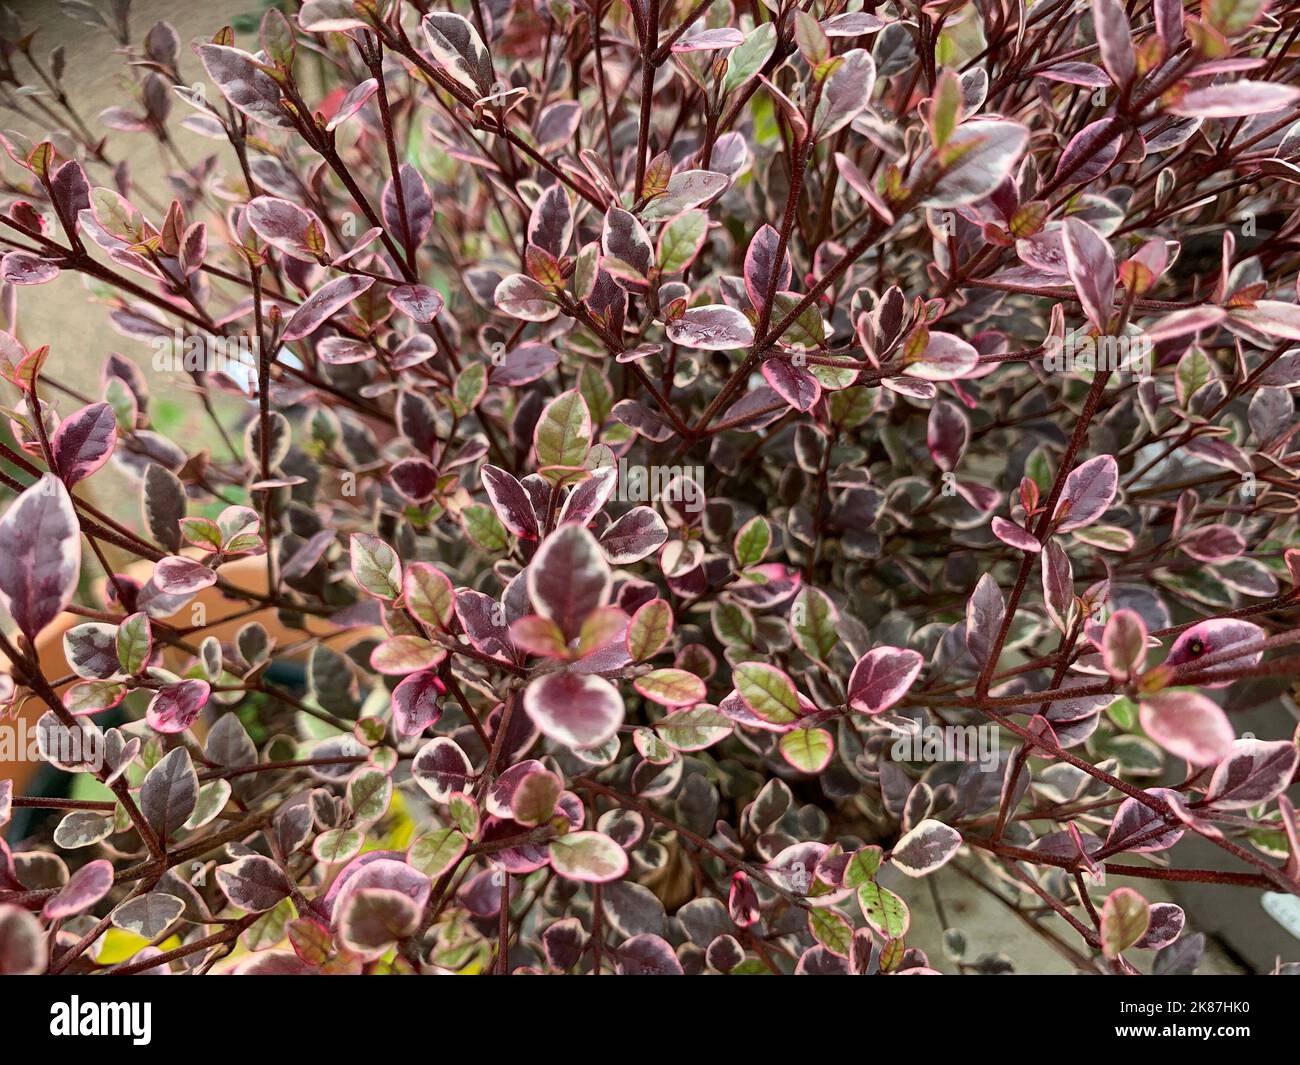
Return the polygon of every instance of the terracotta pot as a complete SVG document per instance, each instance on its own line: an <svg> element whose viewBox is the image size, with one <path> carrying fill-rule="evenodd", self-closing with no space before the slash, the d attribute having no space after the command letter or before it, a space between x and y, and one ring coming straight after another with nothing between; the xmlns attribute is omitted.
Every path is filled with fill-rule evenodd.
<svg viewBox="0 0 1300 1065"><path fill-rule="evenodd" d="M302 632L286 630L279 622L276 609L269 608L220 624L221 620L241 613L248 606L247 602L227 598L219 589L213 587L201 591L191 603L172 616L177 627L187 627L192 624L194 604L202 603L209 626L202 635L214 635L223 641L231 640L242 626L253 621L260 622L281 645L302 638ZM71 672L64 653L63 636L68 629L87 620L65 612L42 632L36 644L43 672L49 678L64 677ZM250 557L233 561L219 568L220 575L235 587L263 594L267 589L265 557ZM41 765L25 760L14 762L0 762L0 779L14 779L14 794L23 795ZM25 719L28 729L32 728L47 709L39 700L33 698L28 700L19 716ZM152 574L152 563L139 562L126 568L125 572L138 580L145 580ZM308 632L320 634L335 631L326 622L308 617ZM167 652L168 662L178 662L182 654L170 648ZM7 721L5 727L17 727L17 721ZM61 693L71 684L60 687Z"/></svg>

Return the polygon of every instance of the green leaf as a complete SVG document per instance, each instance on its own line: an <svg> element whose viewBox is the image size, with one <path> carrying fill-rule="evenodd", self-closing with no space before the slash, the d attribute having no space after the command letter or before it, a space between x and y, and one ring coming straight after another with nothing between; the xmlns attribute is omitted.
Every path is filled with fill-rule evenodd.
<svg viewBox="0 0 1300 1065"><path fill-rule="evenodd" d="M1106 713L1122 731L1131 732L1136 728L1138 723L1138 708L1136 703L1124 696L1120 696L1106 708Z"/></svg>
<svg viewBox="0 0 1300 1065"><path fill-rule="evenodd" d="M125 199L112 190L104 187L94 187L90 193L90 201L94 218L102 227L113 235L126 240L138 240L143 234L143 219L139 212Z"/></svg>
<svg viewBox="0 0 1300 1065"><path fill-rule="evenodd" d="M783 344L810 352L825 348L825 324L817 302L813 300L786 329L779 339ZM774 296L772 317L773 325L781 322L802 300L802 296L789 292L779 292Z"/></svg>
<svg viewBox="0 0 1300 1065"><path fill-rule="evenodd" d="M146 663L152 646L151 626L147 614L139 612L129 616L118 627L116 641L118 658L124 672L133 675L140 672Z"/></svg>
<svg viewBox="0 0 1300 1065"><path fill-rule="evenodd" d="M1041 492L1045 493L1049 492L1053 481L1053 474L1050 460L1045 448L1040 447L1032 451L1026 461L1025 474L1037 485Z"/></svg>
<svg viewBox="0 0 1300 1065"><path fill-rule="evenodd" d="M127 695L127 686L117 681L94 680L79 682L72 685L64 694L63 700L65 708L76 717L100 712L115 706Z"/></svg>
<svg viewBox="0 0 1300 1065"><path fill-rule="evenodd" d="M742 569L758 564L765 556L771 544L772 536L770 525L764 517L757 515L744 524L736 535L734 542L734 551L738 566Z"/></svg>
<svg viewBox="0 0 1300 1065"><path fill-rule="evenodd" d="M704 210L694 209L685 212L669 221L660 234L658 245L658 262L660 270L665 274L671 274L683 270L698 254L706 238L708 226L708 215Z"/></svg>
<svg viewBox="0 0 1300 1065"><path fill-rule="evenodd" d="M121 378L112 377L105 383L105 399L113 410L119 432L124 433L133 432L136 427L137 403L129 388Z"/></svg>
<svg viewBox="0 0 1300 1065"><path fill-rule="evenodd" d="M468 847L468 842L464 834L457 829L448 827L431 832L418 838L411 846L407 858L408 864L432 879L443 875L459 861Z"/></svg>
<svg viewBox="0 0 1300 1065"><path fill-rule="evenodd" d="M1265 7L1265 0L1205 0L1202 6L1202 16L1207 23L1226 37L1231 37L1242 33L1254 23Z"/></svg>
<svg viewBox="0 0 1300 1065"><path fill-rule="evenodd" d="M772 724L787 724L799 718L799 702L793 683L786 674L772 666L757 662L746 662L735 666L733 673L733 680L741 697L752 712Z"/></svg>
<svg viewBox="0 0 1300 1065"><path fill-rule="evenodd" d="M852 945L853 927L846 917L836 910L829 908L811 908L809 912L809 929L815 939L830 952L841 957L848 957Z"/></svg>
<svg viewBox="0 0 1300 1065"><path fill-rule="evenodd" d="M592 430L591 415L585 399L579 390L572 389L556 397L543 410L535 430L534 440L538 463L542 467L553 466L573 468L581 466L589 448Z"/></svg>
<svg viewBox="0 0 1300 1065"><path fill-rule="evenodd" d="M810 67L816 68L830 57L831 52L829 39L815 17L807 12L796 8L794 14L795 39L800 52Z"/></svg>
<svg viewBox="0 0 1300 1065"><path fill-rule="evenodd" d="M402 578L400 560L392 547L378 537L367 533L352 534L350 541L351 570L358 584L371 595L387 601L395 600L402 592Z"/></svg>
<svg viewBox="0 0 1300 1065"><path fill-rule="evenodd" d="M701 701L706 693L704 682L697 677L683 670L672 668L655 669L635 679L634 686L643 696L659 704L670 707L690 706Z"/></svg>
<svg viewBox="0 0 1300 1065"><path fill-rule="evenodd" d="M903 899L887 889L879 886L872 880L858 888L858 901L864 917L873 930L886 938L897 939L905 935L910 925L910 912Z"/></svg>
<svg viewBox="0 0 1300 1065"><path fill-rule="evenodd" d="M476 362L466 367L457 377L454 389L454 396L456 413L463 417L474 409L485 393L487 386L487 368L484 363Z"/></svg>
<svg viewBox="0 0 1300 1065"><path fill-rule="evenodd" d="M195 808L183 826L186 830L193 831L213 821L224 808L230 797L232 789L230 783L224 779L217 779L201 785Z"/></svg>
<svg viewBox="0 0 1300 1065"><path fill-rule="evenodd" d="M667 744L675 750L683 752L704 749L730 735L733 729L733 722L713 706L698 704L692 707L675 711L654 724L654 728Z"/></svg>
<svg viewBox="0 0 1300 1065"><path fill-rule="evenodd" d="M805 773L818 773L827 766L834 752L834 743L831 735L827 730L820 728L801 728L785 733L781 738L779 746L783 756L789 764Z"/></svg>
<svg viewBox="0 0 1300 1065"><path fill-rule="evenodd" d="M839 640L836 625L840 617L830 598L818 589L805 584L797 597L791 611L790 622L791 633L795 643L806 656L823 665L828 665L829 657Z"/></svg>
<svg viewBox="0 0 1300 1065"><path fill-rule="evenodd" d="M289 923L296 917L296 911L291 898L285 898L255 921L243 934L242 941L250 951L264 950L282 941L286 936Z"/></svg>
<svg viewBox="0 0 1300 1065"><path fill-rule="evenodd" d="M652 729L644 726L635 729L632 736L634 744L637 750L646 761L655 765L668 765L674 758L673 748Z"/></svg>
<svg viewBox="0 0 1300 1065"><path fill-rule="evenodd" d="M469 838L474 838L478 833L480 818L477 806L471 797L461 792L454 792L448 800L448 811L449 815L463 833Z"/></svg>
<svg viewBox="0 0 1300 1065"><path fill-rule="evenodd" d="M716 602L711 611L711 620L715 634L721 642L729 646L740 647L751 647L755 636L753 619L744 608L732 603Z"/></svg>
<svg viewBox="0 0 1300 1065"><path fill-rule="evenodd" d="M883 849L875 845L869 845L855 852L851 857L845 869L843 884L849 888L858 888L874 879L883 861Z"/></svg>
<svg viewBox="0 0 1300 1065"><path fill-rule="evenodd" d="M775 50L777 39L775 24L769 21L763 23L747 35L744 42L726 55L727 67L722 86L724 94L730 93L744 85L761 70Z"/></svg>
<svg viewBox="0 0 1300 1065"><path fill-rule="evenodd" d="M1134 889L1121 887L1112 891L1103 904L1100 929L1103 952L1107 958L1114 958L1137 942L1146 933L1150 920L1150 908L1146 899Z"/></svg>
<svg viewBox="0 0 1300 1065"><path fill-rule="evenodd" d="M591 883L601 883L618 879L627 871L628 863L627 855L615 841L600 833L591 831L582 831L566 835L550 843L551 867L563 878Z"/></svg>
<svg viewBox="0 0 1300 1065"><path fill-rule="evenodd" d="M662 599L654 599L637 609L628 626L626 641L629 654L633 661L639 662L651 658L665 646L673 630L673 612L668 602Z"/></svg>
<svg viewBox="0 0 1300 1065"><path fill-rule="evenodd" d="M454 608L454 590L450 579L433 565L418 561L407 568L403 585L406 606L417 619L434 628L448 628Z"/></svg>
<svg viewBox="0 0 1300 1065"><path fill-rule="evenodd" d="M1175 381L1178 402L1185 410L1194 396L1215 374L1214 365L1202 349L1193 345L1180 359L1177 365Z"/></svg>
<svg viewBox="0 0 1300 1065"><path fill-rule="evenodd" d="M359 853L365 841L364 833L354 829L332 829L323 833L313 842L312 851L317 860L326 864L339 864L349 861Z"/></svg>
<svg viewBox="0 0 1300 1065"><path fill-rule="evenodd" d="M866 422L874 411L879 391L857 386L834 392L829 399L831 417L834 423L845 428L854 428Z"/></svg>
<svg viewBox="0 0 1300 1065"><path fill-rule="evenodd" d="M960 120L961 112L962 92L960 80L954 71L945 70L940 77L933 95L930 109L929 122L932 142L936 150L941 149L953 132Z"/></svg>
<svg viewBox="0 0 1300 1065"><path fill-rule="evenodd" d="M586 402L594 425L601 425L608 419L614 402L614 392L605 374L592 363L585 362L579 374L579 387Z"/></svg>
<svg viewBox="0 0 1300 1065"><path fill-rule="evenodd" d="M504 550L508 544L508 533L492 508L486 505L477 503L466 506L462 511L462 517L466 533L474 544L483 550L493 552Z"/></svg>
<svg viewBox="0 0 1300 1065"><path fill-rule="evenodd" d="M362 768L348 781L347 792L348 802L358 822L370 823L377 820L387 812L392 796L392 782L387 773L378 768Z"/></svg>

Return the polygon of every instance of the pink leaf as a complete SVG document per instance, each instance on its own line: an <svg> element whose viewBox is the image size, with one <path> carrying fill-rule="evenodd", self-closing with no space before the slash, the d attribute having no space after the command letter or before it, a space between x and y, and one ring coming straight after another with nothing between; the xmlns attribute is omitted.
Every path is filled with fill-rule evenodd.
<svg viewBox="0 0 1300 1065"><path fill-rule="evenodd" d="M547 674L531 682L525 692L523 702L526 713L541 732L557 742L578 749L599 746L614 736L624 717L624 702L614 686L599 676L560 671Z"/></svg>
<svg viewBox="0 0 1300 1065"><path fill-rule="evenodd" d="M1064 223L1062 235L1068 273L1087 316L1099 333L1105 334L1108 328L1113 303L1116 278L1116 267L1113 253L1107 241L1087 223L1075 217L1069 217Z"/></svg>
<svg viewBox="0 0 1300 1065"><path fill-rule="evenodd" d="M820 382L809 370L779 357L764 361L761 368L763 376L776 392L796 410L807 413L817 403L822 393Z"/></svg>
<svg viewBox="0 0 1300 1065"><path fill-rule="evenodd" d="M1144 698L1140 706L1140 719L1145 732L1159 745L1194 766L1215 765L1230 752L1234 739L1234 732L1222 708L1205 696L1189 691L1163 691Z"/></svg>
<svg viewBox="0 0 1300 1065"><path fill-rule="evenodd" d="M1147 630L1142 618L1135 611L1123 609L1116 612L1107 620L1102 639L1102 656L1107 671L1114 680L1123 681L1135 676L1141 671L1146 658Z"/></svg>
<svg viewBox="0 0 1300 1065"><path fill-rule="evenodd" d="M1101 517L1110 506L1118 489L1118 469L1114 456L1102 455L1082 463L1069 473L1056 509L1057 530L1064 532L1091 524Z"/></svg>
<svg viewBox="0 0 1300 1065"><path fill-rule="evenodd" d="M1185 630L1176 640L1164 662L1165 666L1187 666L1203 657L1219 654L1235 647L1244 647L1261 641L1265 636L1264 630L1250 622L1234 619L1210 619ZM1263 650L1255 650L1205 668L1204 675L1212 676L1218 673L1225 673L1254 665L1262 658ZM1230 682L1226 680L1204 685L1208 687L1222 687Z"/></svg>
<svg viewBox="0 0 1300 1065"><path fill-rule="evenodd" d="M850 677L848 687L848 701L851 709L871 715L882 713L904 696L919 674L923 664L923 657L916 651L889 646L876 647L858 660Z"/></svg>
<svg viewBox="0 0 1300 1065"><path fill-rule="evenodd" d="M997 538L1008 545L1023 551L1037 553L1041 551L1043 545L1032 535L1021 527L1008 520L995 516L991 522L992 531Z"/></svg>
<svg viewBox="0 0 1300 1065"><path fill-rule="evenodd" d="M101 859L90 862L76 871L56 894L45 903L41 915L47 920L61 920L86 911L106 896L113 886L115 869L110 861Z"/></svg>
<svg viewBox="0 0 1300 1065"><path fill-rule="evenodd" d="M154 583L162 591L170 595L191 595L216 583L217 575L211 568L184 556L169 556L157 562L154 573Z"/></svg>
<svg viewBox="0 0 1300 1065"><path fill-rule="evenodd" d="M162 689L155 695L148 708L146 716L149 725L157 731L166 734L182 732L192 724L208 701L212 689L205 680L186 680Z"/></svg>

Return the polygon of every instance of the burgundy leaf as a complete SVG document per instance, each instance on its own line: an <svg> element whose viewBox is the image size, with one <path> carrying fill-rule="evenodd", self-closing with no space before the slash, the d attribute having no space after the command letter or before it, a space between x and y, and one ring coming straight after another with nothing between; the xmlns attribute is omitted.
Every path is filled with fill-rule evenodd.
<svg viewBox="0 0 1300 1065"><path fill-rule="evenodd" d="M406 500L417 504L427 502L435 496L438 486L438 471L434 465L424 458L413 457L404 459L393 465L389 471L389 475L394 487Z"/></svg>
<svg viewBox="0 0 1300 1065"><path fill-rule="evenodd" d="M283 339L289 341L302 339L312 333L334 315L375 284L372 278L347 275L325 283L303 302L290 317L285 325Z"/></svg>
<svg viewBox="0 0 1300 1065"><path fill-rule="evenodd" d="M667 322L666 329L669 340L684 347L709 350L728 350L747 347L755 341L753 327L746 316L735 308L723 305L711 305L687 309L681 317Z"/></svg>
<svg viewBox="0 0 1300 1065"><path fill-rule="evenodd" d="M60 274L58 264L24 251L12 251L0 258L0 279L11 285L40 285L53 280Z"/></svg>
<svg viewBox="0 0 1300 1065"><path fill-rule="evenodd" d="M573 236L573 217L571 204L562 184L556 183L548 188L538 199L531 213L527 231L528 242L548 252L558 259L567 253Z"/></svg>
<svg viewBox="0 0 1300 1065"><path fill-rule="evenodd" d="M967 603L966 612L966 645L972 657L982 666L986 664L993 650L994 642L1000 630L1005 613L1005 601L995 579L986 572L979 580Z"/></svg>
<svg viewBox="0 0 1300 1065"><path fill-rule="evenodd" d="M1124 6L1117 0L1092 0L1092 20L1103 65L1117 86L1124 87L1133 77L1135 70L1132 32Z"/></svg>
<svg viewBox="0 0 1300 1065"><path fill-rule="evenodd" d="M1071 471L1067 478L1055 512L1058 531L1067 531L1089 525L1099 519L1111 505L1118 487L1118 469L1114 456L1102 455L1086 461Z"/></svg>
<svg viewBox="0 0 1300 1065"><path fill-rule="evenodd" d="M820 398L822 393L820 382L809 370L782 358L774 358L763 361L762 372L769 385L796 410L803 412L810 411Z"/></svg>
<svg viewBox="0 0 1300 1065"><path fill-rule="evenodd" d="M63 480L69 487L91 475L105 463L112 453L117 440L116 415L108 403L95 403L82 408L63 421L50 442L58 471Z"/></svg>
<svg viewBox="0 0 1300 1065"><path fill-rule="evenodd" d="M527 569L527 584L529 596L538 614L557 623L567 642L576 637L588 615L609 603L611 591L611 579L609 567L596 540L585 527L575 524L563 524L545 540Z"/></svg>
<svg viewBox="0 0 1300 1065"><path fill-rule="evenodd" d="M260 238L292 258L313 263L327 253L325 231L316 215L290 201L269 196L262 196L251 200L244 214L249 225Z"/></svg>
<svg viewBox="0 0 1300 1065"><path fill-rule="evenodd" d="M273 79L261 69L252 55L236 48L213 44L196 44L195 49L207 72L223 95L237 110L263 124L278 129L294 129L293 123L283 109L280 90Z"/></svg>
<svg viewBox="0 0 1300 1065"><path fill-rule="evenodd" d="M388 299L396 309L418 323L431 323L444 306L443 297L437 290L424 285L409 284L393 287L388 292Z"/></svg>
<svg viewBox="0 0 1300 1065"><path fill-rule="evenodd" d="M559 523L571 522L586 525L601 511L613 492L617 480L618 470L611 466L594 470L589 478L573 488L560 511Z"/></svg>
<svg viewBox="0 0 1300 1065"><path fill-rule="evenodd" d="M455 792L464 791L472 775L472 765L462 749L448 737L438 737L426 744L416 755L411 766L411 772L417 783L434 802L445 803Z"/></svg>
<svg viewBox="0 0 1300 1065"><path fill-rule="evenodd" d="M634 508L616 521L601 535L600 545L609 564L617 566L628 565L646 557L660 548L668 538L668 529L662 517L650 507L639 506Z"/></svg>
<svg viewBox="0 0 1300 1065"><path fill-rule="evenodd" d="M528 494L518 480L504 470L486 463L480 470L483 485L494 510L504 526L511 532L523 539L537 540L539 536L538 521Z"/></svg>
<svg viewBox="0 0 1300 1065"><path fill-rule="evenodd" d="M391 708L398 732L404 736L420 735L430 724L436 723L441 715L440 697L447 689L434 671L426 670L410 674L392 691Z"/></svg>
<svg viewBox="0 0 1300 1065"><path fill-rule="evenodd" d="M400 166L401 189L405 205L405 217L413 245L418 248L433 226L433 205L427 184L419 172L407 162ZM388 231L401 237L407 230L403 229L396 188L391 178L384 186L381 202L381 212Z"/></svg>
<svg viewBox="0 0 1300 1065"><path fill-rule="evenodd" d="M941 471L948 472L955 469L967 447L970 431L969 419L956 405L946 401L938 401L931 408L927 425L927 445L931 455Z"/></svg>
<svg viewBox="0 0 1300 1065"><path fill-rule="evenodd" d="M80 530L71 499L63 483L48 473L20 494L0 519L0 541L5 547L0 553L0 594L12 618L29 641L35 641L36 635L60 614L72 599L80 571L81 553Z"/></svg>
<svg viewBox="0 0 1300 1065"><path fill-rule="evenodd" d="M754 307L761 308L768 292L784 291L789 288L791 276L791 264L788 254L784 254L778 264L776 256L779 242L779 234L772 226L764 224L754 235L747 250L744 263L744 278L746 290Z"/></svg>

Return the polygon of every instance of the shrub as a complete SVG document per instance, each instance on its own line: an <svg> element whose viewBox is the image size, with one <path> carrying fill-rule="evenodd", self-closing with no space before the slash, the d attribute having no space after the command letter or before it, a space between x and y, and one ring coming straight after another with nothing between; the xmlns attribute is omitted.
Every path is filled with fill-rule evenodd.
<svg viewBox="0 0 1300 1065"><path fill-rule="evenodd" d="M0 796L0 825L23 804L62 811L45 835L0 853L0 956L7 971L411 972L415 971L928 973L941 963L907 940L916 884L946 864L1022 911L1050 907L1053 943L1077 969L1190 971L1204 946L1177 905L1107 880L1208 882L1219 891L1300 891L1293 736L1239 737L1230 715L1277 700L1297 669L1296 419L1300 329L1293 185L1300 183L1295 11L1239 0L1036 4L695 3L434 5L311 0L193 43L204 79L183 78L178 34L164 22L135 35L124 4L66 6L115 37L129 59L131 95L84 122L61 89L62 55L43 60L12 15L2 20L7 83L38 76L46 92L12 99L62 129L36 145L8 135L2 273L11 330L19 287L82 274L129 353L108 355L93 397L66 380L59 339L0 335L0 368L10 387L0 585L16 630L2 639L7 705L40 704L39 749L93 798ZM165 187L135 188L123 161L152 140L176 162ZM142 517L94 493L109 458L132 483ZM149 382L195 411L183 435L155 424ZM34 651L66 611L66 676L41 668ZM1227 851L1231 872L1186 867L1182 837ZM969 971L1005 970L1005 958L965 956L961 929L947 930L948 959ZM211 156L187 162L171 135L179 126L212 140Z"/></svg>

